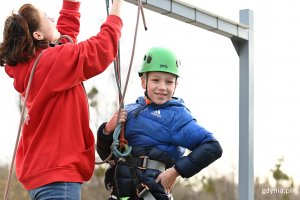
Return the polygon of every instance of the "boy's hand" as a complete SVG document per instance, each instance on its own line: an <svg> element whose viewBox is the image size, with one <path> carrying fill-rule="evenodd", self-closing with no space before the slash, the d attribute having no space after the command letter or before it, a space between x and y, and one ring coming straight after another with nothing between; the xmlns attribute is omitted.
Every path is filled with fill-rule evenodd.
<svg viewBox="0 0 300 200"><path fill-rule="evenodd" d="M118 112L116 112L113 116L107 123L104 129L104 134L109 135L113 133L116 127L118 118ZM121 109L118 123L122 123L126 121L127 117L127 113L125 109Z"/></svg>
<svg viewBox="0 0 300 200"><path fill-rule="evenodd" d="M175 168L170 168L160 174L156 179L155 181L158 183L160 182L160 183L165 189L167 194L171 193L170 192L173 188L175 184L176 179L179 175Z"/></svg>

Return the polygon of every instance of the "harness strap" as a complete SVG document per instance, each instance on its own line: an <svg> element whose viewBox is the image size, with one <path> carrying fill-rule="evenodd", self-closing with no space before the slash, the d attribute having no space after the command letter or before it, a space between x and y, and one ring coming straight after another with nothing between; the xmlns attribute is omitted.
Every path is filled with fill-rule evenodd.
<svg viewBox="0 0 300 200"><path fill-rule="evenodd" d="M140 189L137 187L137 195L138 197L142 197L145 200L156 200L149 190L148 186L142 183L139 185Z"/></svg>
<svg viewBox="0 0 300 200"><path fill-rule="evenodd" d="M136 157L130 156L123 159L125 164L130 166L135 167L142 170L148 169L152 169L157 170L162 172L165 171L166 167L166 164L162 162L155 160L150 160L148 156L144 156Z"/></svg>
<svg viewBox="0 0 300 200"><path fill-rule="evenodd" d="M131 175L131 177L136 187L136 193L138 197L142 197L145 200L156 200L150 191L148 186L146 184L142 183L136 173L136 168L141 170L152 169L162 171L160 172L165 171L166 167L166 165L162 162L154 160L150 160L148 156L144 156L136 157L130 156L122 159L124 163L125 164L129 166L129 170Z"/></svg>
<svg viewBox="0 0 300 200"><path fill-rule="evenodd" d="M136 187L136 194L138 197L142 197L145 200L156 200L152 194L151 193L148 186L140 181L140 180L136 173L137 173L135 168L133 166L129 166L129 170L131 175L131 177ZM126 161L125 162L126 164Z"/></svg>
<svg viewBox="0 0 300 200"><path fill-rule="evenodd" d="M156 200L155 198L149 190L148 186L142 183L139 185L144 188L138 192L138 189L137 191L138 193L137 192L138 197L142 197L145 200ZM172 194L167 194L169 200L174 200Z"/></svg>

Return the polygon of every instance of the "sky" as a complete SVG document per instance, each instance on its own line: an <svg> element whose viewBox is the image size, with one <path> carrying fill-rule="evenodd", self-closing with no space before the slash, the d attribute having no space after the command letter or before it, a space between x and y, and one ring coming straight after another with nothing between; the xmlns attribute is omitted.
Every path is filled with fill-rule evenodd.
<svg viewBox="0 0 300 200"><path fill-rule="evenodd" d="M282 170L292 177L296 183L300 184L300 163L296 161L300 154L298 136L300 129L298 122L300 110L300 94L299 63L298 58L300 43L299 38L300 30L295 27L299 24L300 14L300 2L296 0L281 1L237 0L208 0L200 1L184 0L186 2L199 8L234 21L239 22L239 11L245 9L252 9L254 16L254 175L262 180L270 177L277 160L284 157ZM124 103L130 103L143 93L137 73L141 59L149 47L156 46L165 46L174 50L182 63L180 80L175 95L182 98L200 125L213 132L223 147L223 156L210 167L202 172L216 176L221 176L225 174L237 174L238 167L239 85L239 59L231 42L228 38L216 34L172 19L145 9L145 18L148 29L146 32L140 22L131 76ZM10 162L16 138L19 120L18 101L18 95L13 87L13 81L5 74L4 69L0 67L0 164ZM85 82L87 90L95 85L99 91L99 118L91 116L91 126L93 130L104 121L110 118L110 113L116 111L116 95L113 91L115 86L111 68L102 74ZM105 1L91 0L81 2L81 32L78 40L84 40L97 33L106 16ZM123 21L124 25L120 42L121 62L125 80L131 54L137 10L137 6L124 2ZM57 19L62 0L50 1L26 0L42 9L49 15ZM17 0L11 0L0 6L0 26L3 31L3 22L13 9L17 10L25 1ZM2 41L2 30L0 34L0 41Z"/></svg>

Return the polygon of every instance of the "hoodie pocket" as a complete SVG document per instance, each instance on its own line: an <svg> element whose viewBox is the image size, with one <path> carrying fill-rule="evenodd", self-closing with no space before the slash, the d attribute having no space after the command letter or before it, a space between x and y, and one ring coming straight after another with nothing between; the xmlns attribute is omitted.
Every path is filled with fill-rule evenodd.
<svg viewBox="0 0 300 200"><path fill-rule="evenodd" d="M94 171L95 163L95 144L92 142L89 147L89 148L82 152L81 153L80 158L81 156L81 174L83 178L84 181L88 181L92 176Z"/></svg>

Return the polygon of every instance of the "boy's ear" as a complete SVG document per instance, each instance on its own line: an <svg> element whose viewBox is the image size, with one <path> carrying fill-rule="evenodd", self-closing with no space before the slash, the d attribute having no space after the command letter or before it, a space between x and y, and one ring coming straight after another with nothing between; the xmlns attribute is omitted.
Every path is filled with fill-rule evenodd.
<svg viewBox="0 0 300 200"><path fill-rule="evenodd" d="M141 85L143 89L146 89L146 79L144 75L142 76L141 77Z"/></svg>
<svg viewBox="0 0 300 200"><path fill-rule="evenodd" d="M40 32L36 31L34 32L33 33L33 37L37 40L43 40L43 36Z"/></svg>

